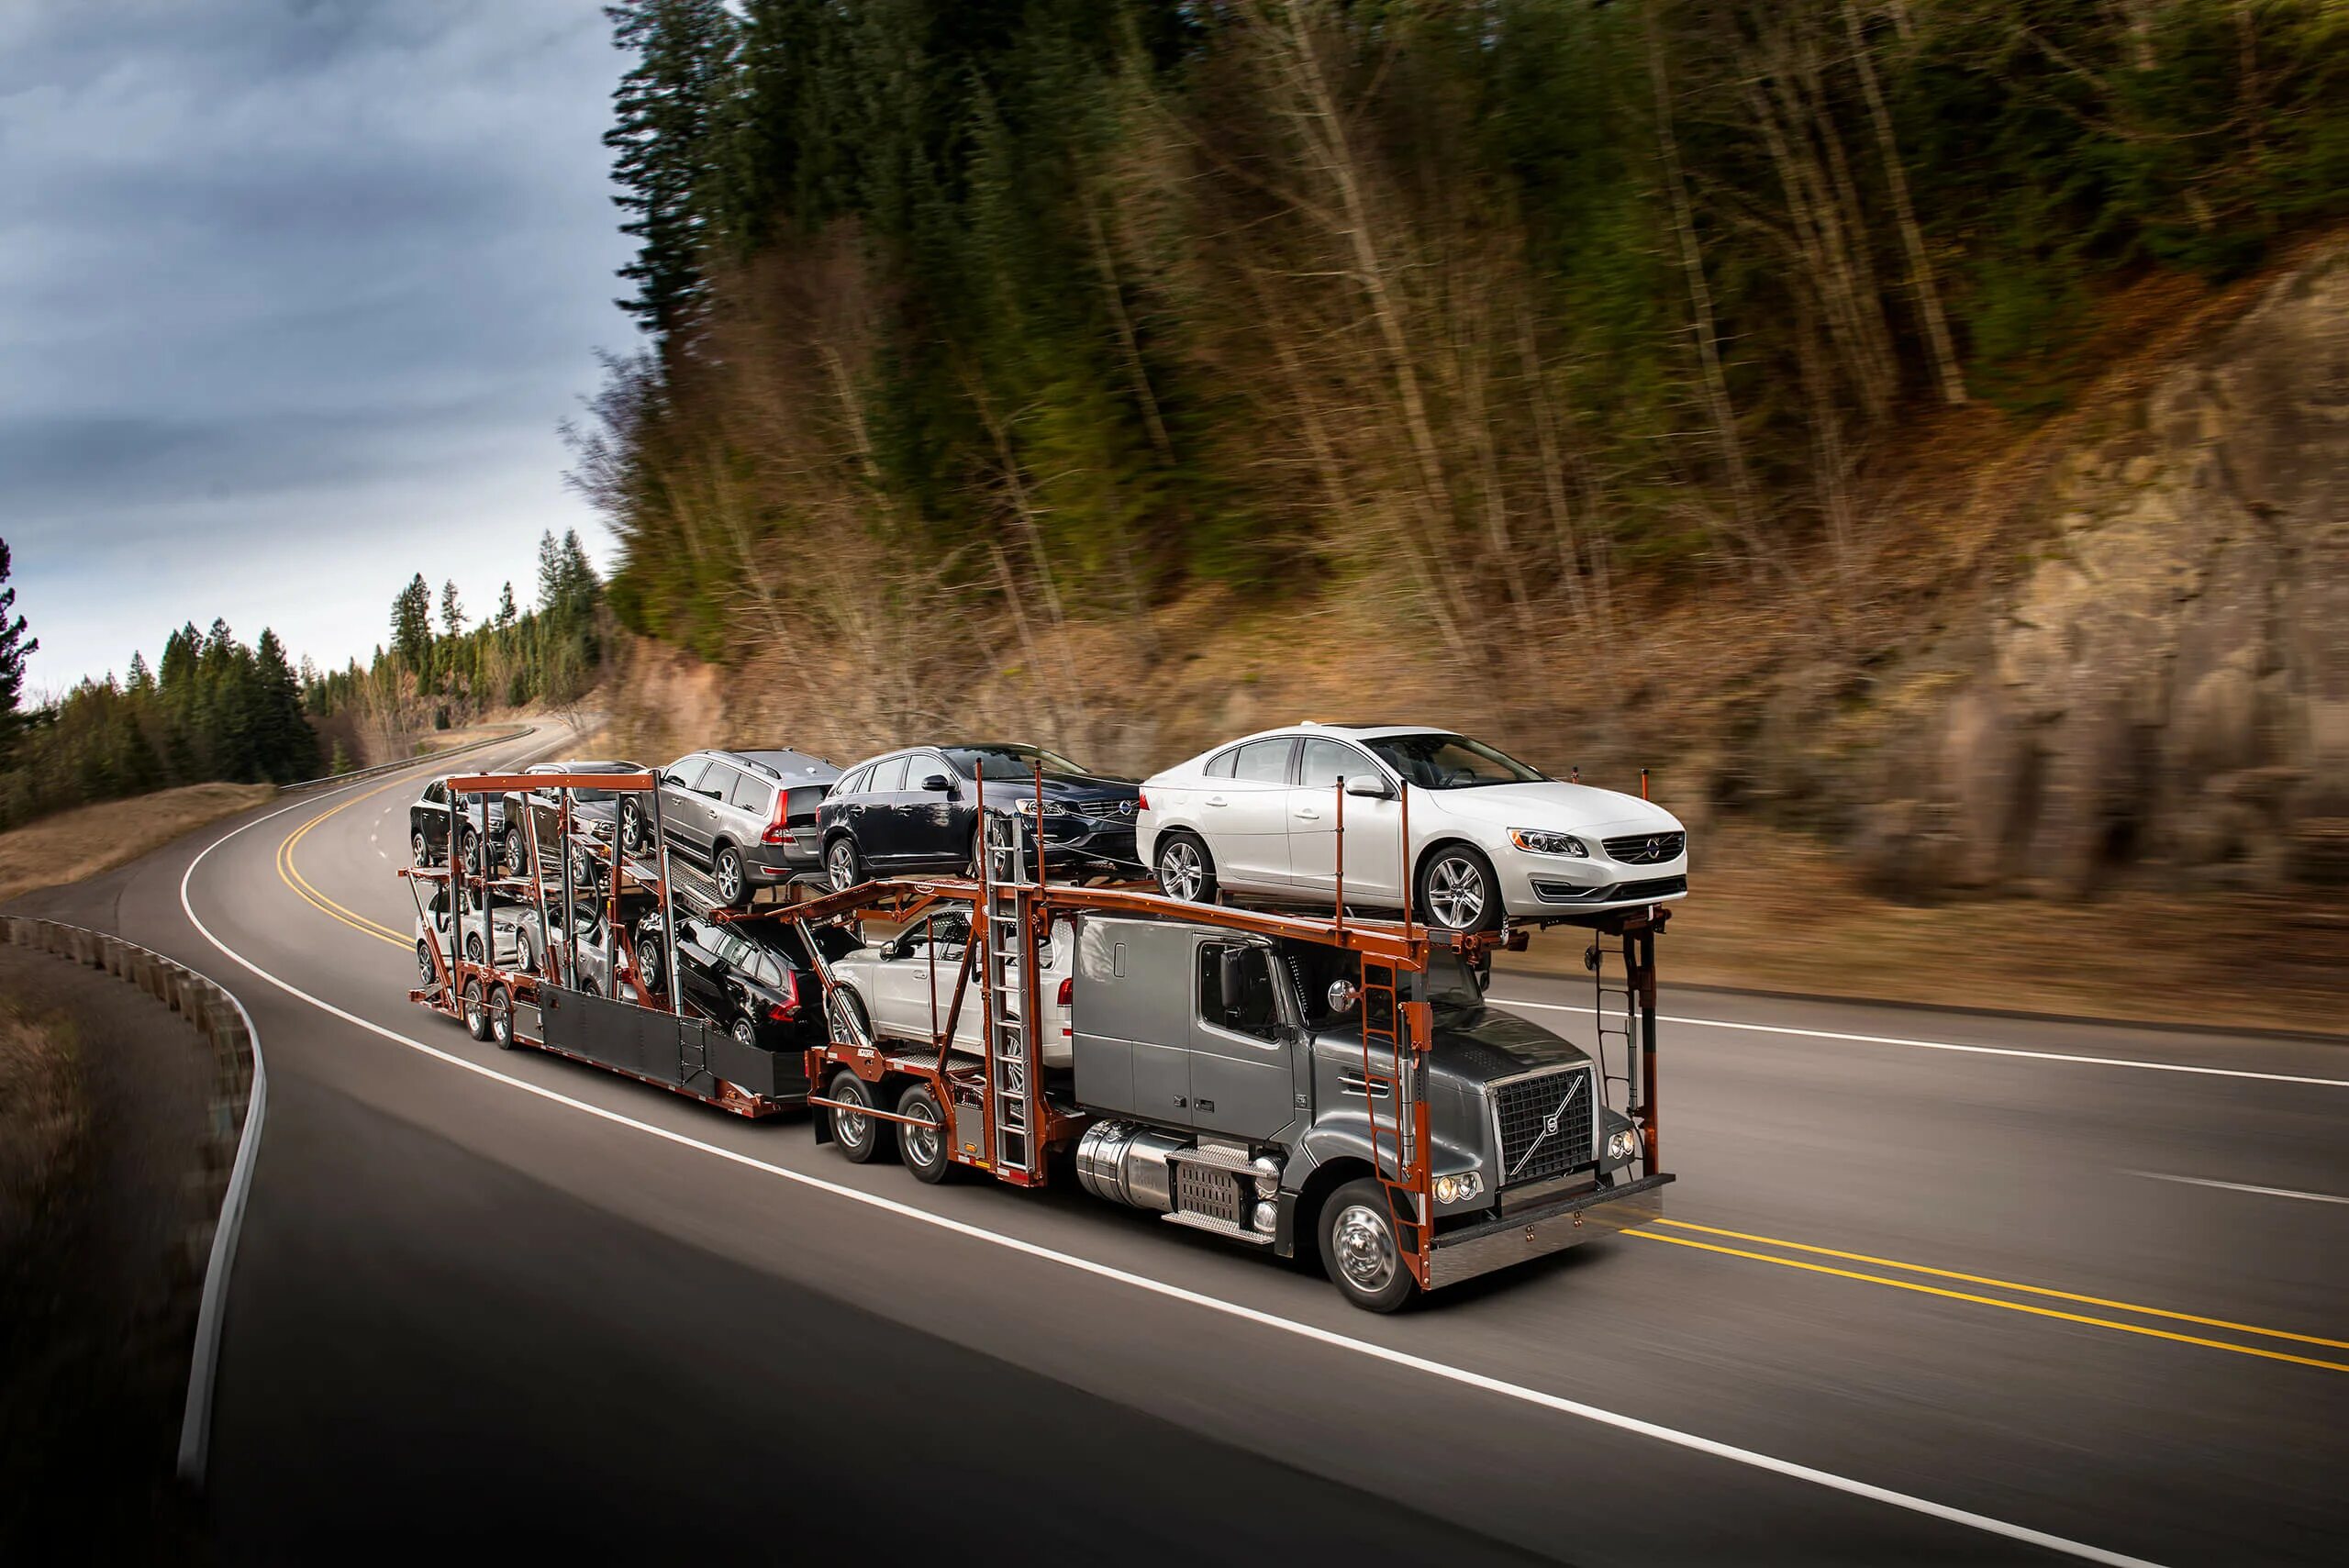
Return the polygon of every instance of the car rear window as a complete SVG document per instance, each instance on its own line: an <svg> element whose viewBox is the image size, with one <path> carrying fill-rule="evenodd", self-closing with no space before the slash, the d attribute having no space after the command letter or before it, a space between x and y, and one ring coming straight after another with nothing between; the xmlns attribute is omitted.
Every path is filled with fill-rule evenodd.
<svg viewBox="0 0 2349 1568"><path fill-rule="evenodd" d="M816 819L818 808L827 793L823 786L807 786L791 789L787 794L786 811L786 825L811 825Z"/></svg>
<svg viewBox="0 0 2349 1568"><path fill-rule="evenodd" d="M766 780L744 772L735 772L729 795L730 803L738 808L763 815L771 809L774 786Z"/></svg>
<svg viewBox="0 0 2349 1568"><path fill-rule="evenodd" d="M1289 758L1295 743L1289 737L1248 742L1237 749L1237 763L1234 776L1238 781L1282 784L1287 781Z"/></svg>

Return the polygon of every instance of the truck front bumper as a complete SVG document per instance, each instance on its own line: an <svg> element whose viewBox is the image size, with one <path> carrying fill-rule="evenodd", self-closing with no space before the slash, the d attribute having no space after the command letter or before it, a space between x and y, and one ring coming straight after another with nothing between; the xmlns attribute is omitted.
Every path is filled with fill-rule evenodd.
<svg viewBox="0 0 2349 1568"><path fill-rule="evenodd" d="M1675 1178L1667 1172L1630 1183L1598 1188L1557 1199L1525 1211L1436 1236L1431 1255L1428 1288L1439 1288L1658 1219L1663 1214L1662 1188Z"/></svg>

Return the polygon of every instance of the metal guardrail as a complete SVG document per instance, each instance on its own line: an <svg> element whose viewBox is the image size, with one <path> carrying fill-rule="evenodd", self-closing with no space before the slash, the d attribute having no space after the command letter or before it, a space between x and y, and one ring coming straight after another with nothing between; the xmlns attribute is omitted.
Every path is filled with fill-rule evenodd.
<svg viewBox="0 0 2349 1568"><path fill-rule="evenodd" d="M226 1287L256 1156L266 1103L266 1078L256 1029L242 1005L222 986L182 963L109 933L29 917L0 916L0 937L16 946L44 950L135 984L184 1017L206 1040L214 1057L210 1129L202 1157L202 1214L190 1242L206 1260L177 1460L178 1473L199 1485L205 1475Z"/></svg>
<svg viewBox="0 0 2349 1568"><path fill-rule="evenodd" d="M529 733L533 726L518 724L503 733L486 737L459 746L417 754L371 766L291 783L279 787L282 793L325 785L351 783L445 758L456 757Z"/></svg>

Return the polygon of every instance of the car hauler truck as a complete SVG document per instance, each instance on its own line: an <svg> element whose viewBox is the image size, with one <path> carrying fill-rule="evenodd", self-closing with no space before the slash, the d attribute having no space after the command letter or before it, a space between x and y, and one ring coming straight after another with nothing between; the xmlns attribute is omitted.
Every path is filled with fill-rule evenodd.
<svg viewBox="0 0 2349 1568"><path fill-rule="evenodd" d="M1328 916L1188 903L1134 887L1053 885L1025 844L1029 816L996 816L978 879L879 880L770 908L709 916L738 927L770 921L795 927L820 982L824 1031L803 1064L816 1138L860 1162L896 1152L918 1179L940 1183L963 1167L1019 1187L1070 1174L1086 1193L1286 1257L1312 1255L1355 1306L1391 1312L1414 1296L1658 1218L1668 1175L1659 1165L1655 1058L1655 944L1668 914L1655 906L1586 917L1595 989L1593 1052L1486 1003L1480 975L1495 947L1522 948L1523 929L1461 934L1413 921L1348 919L1343 903L1342 780L1338 784L1340 891ZM584 997L562 983L560 960L543 976L508 977L456 958L439 983L411 995L491 1037L557 1050L752 1115L782 1103L729 1075L744 1070L677 1004ZM961 916L970 935L941 985L941 943L922 943L930 1028L880 1035L832 967L847 932L871 917L912 929L941 915ZM522 1000L543 1020L536 1037L496 1020ZM502 785L488 776L450 780L452 799ZM977 1052L957 1028L964 1007L980 1009ZM589 787L639 789L651 784L599 773ZM621 851L609 889L640 879ZM651 874L665 910L673 891L663 862ZM606 1044L626 1034L634 1056Z"/></svg>

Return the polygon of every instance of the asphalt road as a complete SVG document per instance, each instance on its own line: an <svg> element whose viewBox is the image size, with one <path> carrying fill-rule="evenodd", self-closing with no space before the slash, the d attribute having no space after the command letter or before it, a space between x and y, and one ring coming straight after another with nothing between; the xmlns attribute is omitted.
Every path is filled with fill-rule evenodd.
<svg viewBox="0 0 2349 1568"><path fill-rule="evenodd" d="M1662 1065L1667 1222L1462 1287L1393 1319L1350 1310L1320 1277L1073 1194L918 1184L896 1166L850 1167L791 1117L753 1124L557 1058L496 1051L407 1003L413 906L395 870L419 773L302 796L29 906L170 951L235 989L255 1017L271 1072L272 1106L228 1301L210 1494L226 1560L404 1557L430 1547L570 1549L596 1556L781 1558L830 1546L900 1557L1327 1560L1341 1550L1453 1562L2339 1562L2349 1514L2349 1048L2327 1044L1670 992ZM1494 993L1586 1041L1583 987L1504 973ZM535 758L560 739L550 729L480 760Z"/></svg>

